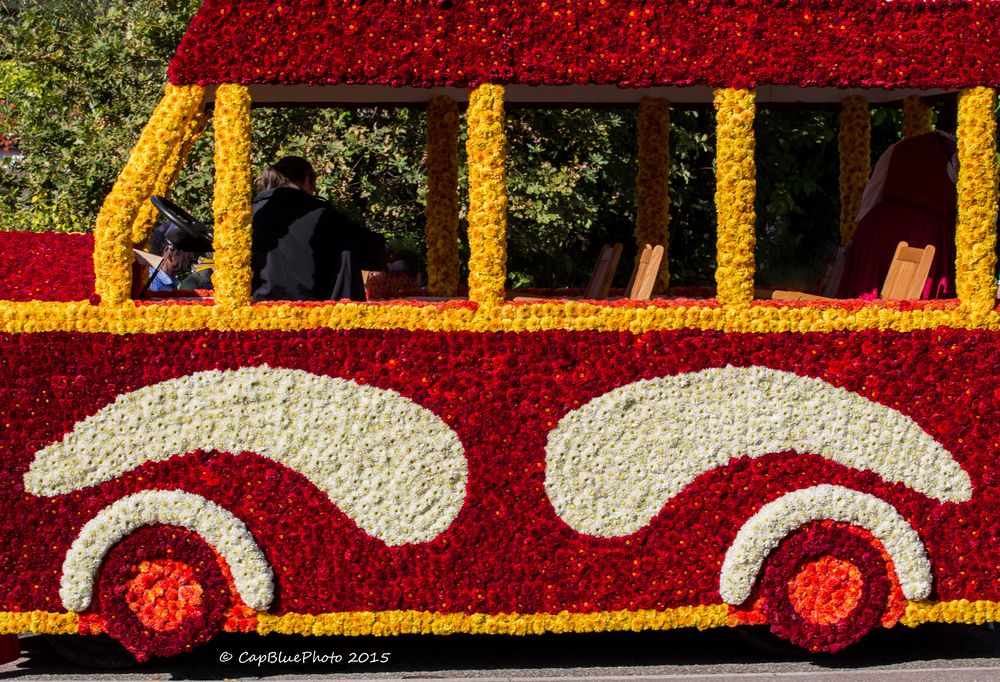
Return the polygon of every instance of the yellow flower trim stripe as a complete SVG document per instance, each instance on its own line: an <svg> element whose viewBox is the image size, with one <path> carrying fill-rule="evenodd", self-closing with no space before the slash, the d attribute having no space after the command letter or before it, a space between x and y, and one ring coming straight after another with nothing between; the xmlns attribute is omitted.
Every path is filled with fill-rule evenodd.
<svg viewBox="0 0 1000 682"><path fill-rule="evenodd" d="M659 611L620 611L577 614L565 612L554 614L445 614L415 611L357 612L313 615L291 614L280 616L259 614L257 633L264 635L271 633L306 635L330 635L467 634L527 635L549 633L658 630L690 627L705 629L726 626L729 609L724 605L681 607Z"/></svg>
<svg viewBox="0 0 1000 682"><path fill-rule="evenodd" d="M912 95L903 99L903 137L906 138L918 136L932 131L932 115L933 111L920 96Z"/></svg>
<svg viewBox="0 0 1000 682"><path fill-rule="evenodd" d="M251 301L251 171L250 152L251 128L249 90L245 85L223 84L217 88L214 117L215 141L215 191L213 203L214 221L214 260L216 268L213 277L216 305L226 307L250 305Z"/></svg>
<svg viewBox="0 0 1000 682"><path fill-rule="evenodd" d="M111 305L119 304L128 299L131 291L132 227L142 204L147 202L158 176L158 170L180 142L190 118L201 106L204 90L199 86L179 86L167 85L164 97L151 116L117 181L98 214L94 232L95 245L94 260L96 277L95 288L103 303Z"/></svg>
<svg viewBox="0 0 1000 682"><path fill-rule="evenodd" d="M753 90L717 89L713 98L717 114L716 133L717 137L716 186L715 200L717 216L717 254L718 266L716 271L717 295L720 303L729 306L746 306L752 301L754 292L755 200L755 140L754 136L755 94Z"/></svg>
<svg viewBox="0 0 1000 682"><path fill-rule="evenodd" d="M428 293L438 296L454 296L458 294L459 280L458 224L459 220L458 185L458 166L457 161L459 126L459 110L456 102L449 97L435 97L429 103L427 111L427 191L425 215L426 219L425 230L427 249Z"/></svg>
<svg viewBox="0 0 1000 682"><path fill-rule="evenodd" d="M0 634L38 633L43 634L75 634L79 632L78 617L77 613L57 613L42 611L29 611L25 612L10 612L0 613Z"/></svg>
<svg viewBox="0 0 1000 682"><path fill-rule="evenodd" d="M637 211L635 235L638 248L646 244L668 246L669 232L669 131L670 125L668 100L654 98L644 98L640 104L638 120L638 142ZM669 275L668 258L664 256L657 280L657 290L666 290L669 285Z"/></svg>
<svg viewBox="0 0 1000 682"><path fill-rule="evenodd" d="M350 612L343 613L274 615L258 612L257 633L264 635L272 633L306 635L487 634L521 635L572 632L666 630L687 627L706 629L740 624L725 604L680 607L658 611L649 610L584 613L530 614L446 614L418 611ZM900 623L910 628L933 622L975 624L1000 621L1000 602L956 600L944 602L909 601ZM47 634L74 634L78 632L78 614L32 611L0 613L0 634L34 633Z"/></svg>
<svg viewBox="0 0 1000 682"><path fill-rule="evenodd" d="M984 601L970 601L964 600L941 602L909 602L900 623L909 627L915 627L922 624L931 622L952 623L980 624L1000 621L1000 602Z"/></svg>
<svg viewBox="0 0 1000 682"><path fill-rule="evenodd" d="M997 288L995 247L996 243L997 187L998 182L995 109L997 93L991 88L974 88L960 92L958 111L958 153L959 157L958 206L956 233L956 288L959 299L977 314L986 313L993 308Z"/></svg>
<svg viewBox="0 0 1000 682"><path fill-rule="evenodd" d="M843 100L840 118L840 128L838 141L840 162L840 195L841 203L840 220L841 244L850 243L856 229L856 219L860 210L863 192L870 176L871 134L871 119L868 101L861 96L852 96Z"/></svg>
<svg viewBox="0 0 1000 682"><path fill-rule="evenodd" d="M486 306L497 306L504 301L506 274L506 229L507 215L506 172L507 146L504 110L504 90L502 86L485 84L478 87L470 94L468 109L468 137L467 144L469 175L468 231L470 251L469 272L469 295L471 300Z"/></svg>
<svg viewBox="0 0 1000 682"><path fill-rule="evenodd" d="M649 303L605 305L574 301L528 304L509 304L487 309L468 304L398 302L382 304L333 303L319 306L295 305L258 305L240 308L200 305L157 304L109 308L89 305L86 301L70 303L52 302L0 302L0 331L7 333L29 333L49 331L92 332L123 334L194 330L247 331L264 329L293 331L318 328L347 329L391 329L476 332L557 330L646 332L654 330L695 329L737 332L824 332L875 329L902 331L939 328L1000 330L1000 316L994 311L972 315L970 309L953 304L909 309L891 301L866 304L853 309L805 304L775 305L768 302L755 303L748 308L725 308L702 305L657 305Z"/></svg>
<svg viewBox="0 0 1000 682"><path fill-rule="evenodd" d="M166 196L171 192L194 144L203 132L207 118L206 111L195 111L185 124L185 129L180 139L169 156L164 162L151 193L155 195ZM150 202L143 202L132 227L132 244L137 245L147 241L158 218L158 212Z"/></svg>

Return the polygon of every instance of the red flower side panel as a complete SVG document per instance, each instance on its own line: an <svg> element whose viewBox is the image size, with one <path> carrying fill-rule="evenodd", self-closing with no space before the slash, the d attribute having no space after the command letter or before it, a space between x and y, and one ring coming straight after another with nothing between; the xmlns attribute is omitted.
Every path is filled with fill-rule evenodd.
<svg viewBox="0 0 1000 682"><path fill-rule="evenodd" d="M86 300L94 293L93 236L88 234L35 233L23 232L0 232L0 300L23 301L58 301L62 302Z"/></svg>
<svg viewBox="0 0 1000 682"><path fill-rule="evenodd" d="M750 335L688 332L623 333L571 332L499 334L318 330L296 333L184 333L126 336L59 333L0 337L0 463L0 610L61 610L58 592L62 560L81 527L104 507L131 493L152 488L180 489L210 499L245 523L275 572L274 613L404 609L474 613L584 612L719 603L719 577L723 556L743 522L767 502L793 490L824 483L844 485L888 501L921 536L933 567L934 599L1000 599L994 568L1000 560L1000 510L995 445L1000 435L992 415L1000 406L1000 373L992 368L1000 347L998 334L965 331ZM35 452L62 438L75 424L133 390L197 372L263 365L301 370L395 391L435 414L458 435L469 464L465 503L449 528L428 542L390 546L370 536L299 472L253 452L189 452L145 464L107 482L64 495L40 498L25 491L23 479ZM824 380L909 416L951 454L969 476L974 493L968 503L939 502L908 487L810 453L782 452L740 458L696 478L642 529L626 537L602 538L575 533L555 512L545 490L547 436L562 418L607 391L635 381L728 366L762 366ZM143 425L153 440L165 424Z"/></svg>

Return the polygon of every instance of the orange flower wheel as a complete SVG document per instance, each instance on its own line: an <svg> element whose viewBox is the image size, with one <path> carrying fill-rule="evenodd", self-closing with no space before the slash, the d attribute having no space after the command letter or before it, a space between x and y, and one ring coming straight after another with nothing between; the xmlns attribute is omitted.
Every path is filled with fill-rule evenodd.
<svg viewBox="0 0 1000 682"><path fill-rule="evenodd" d="M99 612L103 618L107 632L117 639L142 662L150 656L169 656L186 651L209 639L220 629L224 614L231 601L226 579L215 553L196 535L184 529L168 526L153 526L139 529L111 549L103 565L99 585Z"/></svg>
<svg viewBox="0 0 1000 682"><path fill-rule="evenodd" d="M186 563L168 559L156 559L139 563L137 576L126 583L126 601L143 625L157 632L166 632L178 629L188 617L200 617L204 615L204 589L198 581L195 571Z"/></svg>
<svg viewBox="0 0 1000 682"><path fill-rule="evenodd" d="M891 588L888 565L879 549L860 535L843 526L811 525L787 537L769 558L761 582L762 610L774 634L813 652L835 652L859 640L880 623L889 603Z"/></svg>

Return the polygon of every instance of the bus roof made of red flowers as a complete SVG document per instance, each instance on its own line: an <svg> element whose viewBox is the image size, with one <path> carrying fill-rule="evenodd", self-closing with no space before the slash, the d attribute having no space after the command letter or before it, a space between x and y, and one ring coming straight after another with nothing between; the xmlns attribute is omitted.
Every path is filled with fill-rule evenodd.
<svg viewBox="0 0 1000 682"><path fill-rule="evenodd" d="M471 87L483 83L539 85L613 84L631 88L666 86L752 87L762 85L909 88L952 88L1000 85L1000 3L993 0L252 0L205 0L183 39L168 72L173 84L352 84L428 87Z"/></svg>

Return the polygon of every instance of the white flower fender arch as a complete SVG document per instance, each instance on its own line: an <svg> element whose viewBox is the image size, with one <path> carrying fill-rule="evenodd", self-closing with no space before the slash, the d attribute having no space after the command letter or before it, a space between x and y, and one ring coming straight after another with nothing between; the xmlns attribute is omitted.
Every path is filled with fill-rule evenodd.
<svg viewBox="0 0 1000 682"><path fill-rule="evenodd" d="M274 599L273 574L265 556L244 524L227 510L201 496L176 490L147 490L124 497L103 509L82 528L64 559L60 581L60 598L68 611L83 611L90 605L97 575L106 554L112 547L131 533L144 525L163 524L183 527L199 535L225 560L232 574L235 587L244 603L255 610L266 610Z"/></svg>
<svg viewBox="0 0 1000 682"><path fill-rule="evenodd" d="M110 480L141 465L201 449L238 453L248 451L281 463L305 476L364 531L391 546L430 541L449 528L466 501L467 461L458 435L436 415L396 392L298 370L258 366L225 371L205 371L151 385L119 396L115 401L79 423L59 441L37 452L24 478L25 490L37 496L53 496L70 493ZM150 438L150 424L165 424Z"/></svg>
<svg viewBox="0 0 1000 682"><path fill-rule="evenodd" d="M763 367L726 367L631 383L608 392L564 416L549 435L546 451L546 492L558 515L577 532L600 537L620 537L644 528L667 502L703 473L726 465L735 456L759 457L774 452L795 451L819 455L848 467L874 472L887 481L897 482L945 503L971 500L972 486L968 475L953 457L913 420L899 412L821 380Z"/></svg>
<svg viewBox="0 0 1000 682"><path fill-rule="evenodd" d="M892 560L904 597L914 600L924 599L930 596L932 584L931 566L919 536L895 508L877 497L841 486L822 484L788 493L764 505L741 528L725 556L720 575L720 595L725 602L734 605L742 604L749 598L761 568L766 558L788 534L809 521L826 519L845 523L865 529L878 539Z"/></svg>

